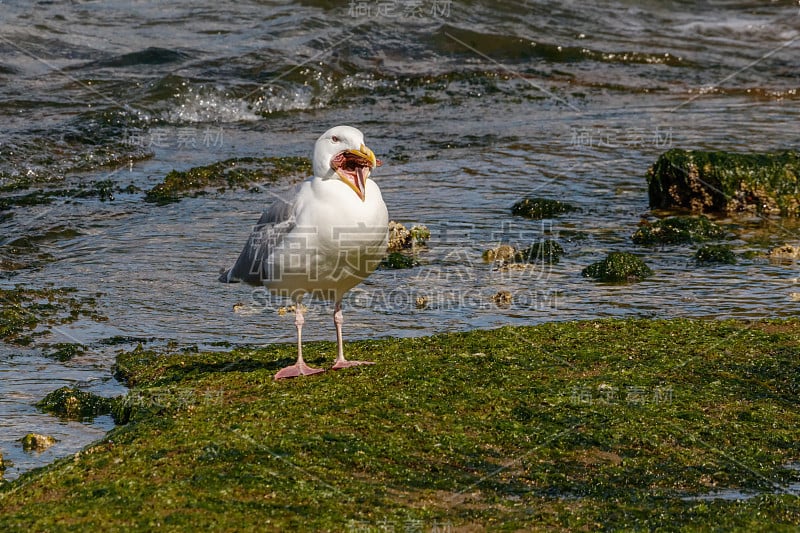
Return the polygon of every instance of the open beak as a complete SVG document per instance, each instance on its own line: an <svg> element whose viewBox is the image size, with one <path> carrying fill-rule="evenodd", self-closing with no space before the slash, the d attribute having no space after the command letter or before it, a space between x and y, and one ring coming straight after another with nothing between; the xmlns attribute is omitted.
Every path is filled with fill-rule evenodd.
<svg viewBox="0 0 800 533"><path fill-rule="evenodd" d="M362 144L359 149L352 149L344 151L334 157L332 161L332 165L341 180L350 186L363 202L365 198L366 181L369 177L372 169L382 165L380 160L376 159L374 152L369 148Z"/></svg>

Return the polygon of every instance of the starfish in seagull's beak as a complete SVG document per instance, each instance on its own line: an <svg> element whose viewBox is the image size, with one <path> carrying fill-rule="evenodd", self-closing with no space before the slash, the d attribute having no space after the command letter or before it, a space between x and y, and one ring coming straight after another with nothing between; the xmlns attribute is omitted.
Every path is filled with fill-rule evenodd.
<svg viewBox="0 0 800 533"><path fill-rule="evenodd" d="M370 177L371 170L382 165L381 161L377 159L373 151L369 148L362 144L359 149L349 149L341 152L334 156L331 161L331 165L338 175L340 179L353 189L362 201L365 201L366 180Z"/></svg>

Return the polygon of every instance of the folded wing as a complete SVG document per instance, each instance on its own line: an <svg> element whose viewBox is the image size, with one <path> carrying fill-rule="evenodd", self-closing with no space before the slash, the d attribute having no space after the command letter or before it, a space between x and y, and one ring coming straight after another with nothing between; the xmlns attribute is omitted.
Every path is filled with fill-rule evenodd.
<svg viewBox="0 0 800 533"><path fill-rule="evenodd" d="M229 269L220 275L219 281L226 283L246 282L250 284L259 285L270 279L269 259L271 251L277 247L288 233L295 227L294 212L294 203L279 199L264 212L255 226L235 264Z"/></svg>

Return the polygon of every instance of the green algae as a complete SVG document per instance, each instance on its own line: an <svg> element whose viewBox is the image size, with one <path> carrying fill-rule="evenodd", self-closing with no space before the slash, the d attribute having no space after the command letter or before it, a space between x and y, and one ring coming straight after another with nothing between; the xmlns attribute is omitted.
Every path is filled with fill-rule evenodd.
<svg viewBox="0 0 800 533"><path fill-rule="evenodd" d="M42 411L53 414L63 419L70 420L89 421L98 416L111 413L113 400L71 387L62 387L48 394L35 406Z"/></svg>
<svg viewBox="0 0 800 533"><path fill-rule="evenodd" d="M43 353L44 356L62 362L70 361L72 359L77 356L82 355L86 352L86 345L75 343L55 343L45 347Z"/></svg>
<svg viewBox="0 0 800 533"><path fill-rule="evenodd" d="M631 237L634 243L643 245L664 244L677 244L699 242L709 240L721 239L725 237L725 230L705 216L694 217L684 216L676 216L659 220L653 223L643 221Z"/></svg>
<svg viewBox="0 0 800 533"><path fill-rule="evenodd" d="M380 268L389 269L409 269L420 265L419 261L413 256L400 252L390 252L380 263Z"/></svg>
<svg viewBox="0 0 800 533"><path fill-rule="evenodd" d="M767 215L800 216L800 153L789 151L774 153L741 153L696 151L673 149L663 153L647 172L650 207L667 209L682 208L701 213L725 213L748 212Z"/></svg>
<svg viewBox="0 0 800 533"><path fill-rule="evenodd" d="M162 182L156 185L145 193L146 201L162 204L174 202L186 196L196 196L211 188L223 189L228 188L251 188L263 182L274 182L287 176L308 175L312 170L309 158L299 157L244 157L230 159L199 167L195 167L185 171L174 170L167 174Z"/></svg>
<svg viewBox="0 0 800 533"><path fill-rule="evenodd" d="M130 193L135 188L131 185L123 188L115 184L113 180L107 179L103 180L97 180L67 188L59 188L55 187L32 189L37 182L28 180L15 180L8 184L0 186L0 214L13 214L13 210L21 208L43 205L48 205L59 200L65 200L95 198L101 201L114 201L115 193L122 192ZM18 195L14 193L23 190L27 191Z"/></svg>
<svg viewBox="0 0 800 533"><path fill-rule="evenodd" d="M445 527L455 530L791 530L800 525L800 501L786 488L799 481L799 471L785 467L798 462L800 321L710 321L675 319L586 321L449 334L423 338L349 342L346 347L349 358L377 360L377 365L283 382L273 382L274 371L295 359L293 345L192 354L139 349L118 356L118 371L132 387L128 423L81 452L0 487L0 527L3 531L201 529L249 531L392 529ZM336 353L333 342L306 343L306 358L313 365L328 365ZM692 498L728 488L755 495L738 501Z"/></svg>
<svg viewBox="0 0 800 533"><path fill-rule="evenodd" d="M604 260L594 263L583 269L582 274L585 277L590 277L600 281L611 282L625 282L638 281L650 276L653 274L652 270L636 255L625 252L610 252Z"/></svg>
<svg viewBox="0 0 800 533"><path fill-rule="evenodd" d="M697 263L704 264L710 263L727 264L735 264L737 261L735 253L733 251L731 246L727 245L707 245L699 248L695 254L695 259Z"/></svg>
<svg viewBox="0 0 800 533"><path fill-rule="evenodd" d="M567 213L578 210L577 208L568 203L550 199L534 197L522 199L514 204L511 209L513 215L534 219L551 218L558 215Z"/></svg>
<svg viewBox="0 0 800 533"><path fill-rule="evenodd" d="M56 288L48 287L38 289L18 286L13 289L0 289L0 340L12 344L25 346L32 343L34 337L48 332L47 326L57 326L71 323L82 317L90 318L95 321L103 321L107 318L96 311L96 298L88 296L75 296L76 288Z"/></svg>

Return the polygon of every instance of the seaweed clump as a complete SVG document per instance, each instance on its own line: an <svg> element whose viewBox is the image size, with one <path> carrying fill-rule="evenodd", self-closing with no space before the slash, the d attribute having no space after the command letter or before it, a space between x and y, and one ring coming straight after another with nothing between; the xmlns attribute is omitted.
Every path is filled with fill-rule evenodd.
<svg viewBox="0 0 800 533"><path fill-rule="evenodd" d="M174 170L168 173L162 182L156 185L145 193L145 201L162 204L178 201L185 196L196 196L202 194L206 188L215 187L222 192L226 188L246 188L264 182L274 182L283 177L308 174L312 171L311 164L307 157L270 157L258 158L250 157L229 159L205 166L195 167L185 171Z"/></svg>
<svg viewBox="0 0 800 533"><path fill-rule="evenodd" d="M646 245L661 244L682 244L723 238L725 234L724 229L704 216L695 217L677 216L659 220L653 223L644 221L632 236L633 243Z"/></svg>
<svg viewBox="0 0 800 533"><path fill-rule="evenodd" d="M84 345L77 343L55 343L55 344L48 346L43 355L46 357L62 362L70 361L72 359L77 356L82 355L86 352L86 348Z"/></svg>
<svg viewBox="0 0 800 533"><path fill-rule="evenodd" d="M708 263L731 264L735 264L737 261L736 256L729 245L705 245L696 251L695 258L698 263Z"/></svg>
<svg viewBox="0 0 800 533"><path fill-rule="evenodd" d="M36 407L45 412L53 414L63 419L85 421L93 419L94 417L111 413L114 401L76 388L62 387L46 395L44 399L37 403Z"/></svg>
<svg viewBox="0 0 800 533"><path fill-rule="evenodd" d="M610 252L604 260L594 263L582 270L583 277L590 277L600 281L613 282L628 282L641 280L652 275L653 271L636 255L625 252Z"/></svg>
<svg viewBox="0 0 800 533"><path fill-rule="evenodd" d="M513 215L520 216L532 219L538 219L551 218L555 216L577 210L577 208L568 203L556 200L534 197L529 197L516 202L511 209Z"/></svg>

